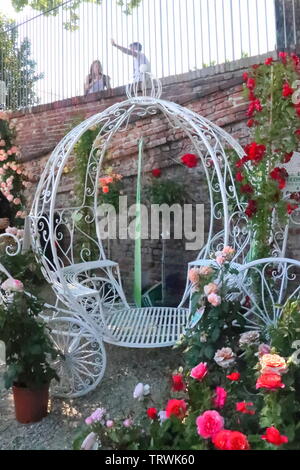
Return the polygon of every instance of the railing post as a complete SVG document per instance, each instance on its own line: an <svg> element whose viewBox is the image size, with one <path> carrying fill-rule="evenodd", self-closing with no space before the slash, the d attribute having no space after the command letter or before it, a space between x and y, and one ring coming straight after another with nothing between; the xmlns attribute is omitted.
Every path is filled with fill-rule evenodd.
<svg viewBox="0 0 300 470"><path fill-rule="evenodd" d="M278 51L300 51L300 0L275 0L276 35L276 40L277 42L276 47Z"/></svg>

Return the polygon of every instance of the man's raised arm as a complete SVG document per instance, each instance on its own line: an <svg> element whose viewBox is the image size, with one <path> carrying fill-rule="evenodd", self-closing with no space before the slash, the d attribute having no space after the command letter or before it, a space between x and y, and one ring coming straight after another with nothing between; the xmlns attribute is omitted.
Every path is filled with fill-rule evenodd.
<svg viewBox="0 0 300 470"><path fill-rule="evenodd" d="M122 51L122 52L127 54L130 55L137 57L137 55L138 55L136 51L132 51L132 50L121 46L116 44L114 40L115 39L111 39L111 41L112 45L116 47L118 49Z"/></svg>

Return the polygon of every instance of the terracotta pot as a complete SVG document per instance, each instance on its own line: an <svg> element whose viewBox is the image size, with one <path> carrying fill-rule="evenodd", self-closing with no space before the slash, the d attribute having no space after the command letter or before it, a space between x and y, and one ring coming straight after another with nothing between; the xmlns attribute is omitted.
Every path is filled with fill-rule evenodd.
<svg viewBox="0 0 300 470"><path fill-rule="evenodd" d="M32 390L24 387L20 387L13 385L13 392L15 407L15 413L17 421L23 424L39 421L47 415L47 411L49 395L49 384L39 389L34 389Z"/></svg>

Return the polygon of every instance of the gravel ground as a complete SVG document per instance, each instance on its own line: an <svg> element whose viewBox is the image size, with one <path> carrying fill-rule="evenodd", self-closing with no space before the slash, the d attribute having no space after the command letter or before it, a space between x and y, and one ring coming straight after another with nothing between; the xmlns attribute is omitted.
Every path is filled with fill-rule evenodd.
<svg viewBox="0 0 300 470"><path fill-rule="evenodd" d="M68 400L54 398L50 400L48 416L38 423L23 425L18 423L15 419L12 392L4 389L3 384L0 379L0 450L50 450L71 449L73 440L85 418L97 407L104 407L109 411L112 418L125 416L132 410L137 413L141 412L141 405L134 401L132 395L135 385L139 382L148 383L151 387L152 397L159 407L165 401L169 387L169 379L171 372L181 364L181 354L171 348L154 349L148 350L130 349L106 345L108 364L102 381L94 391L84 397Z"/></svg>

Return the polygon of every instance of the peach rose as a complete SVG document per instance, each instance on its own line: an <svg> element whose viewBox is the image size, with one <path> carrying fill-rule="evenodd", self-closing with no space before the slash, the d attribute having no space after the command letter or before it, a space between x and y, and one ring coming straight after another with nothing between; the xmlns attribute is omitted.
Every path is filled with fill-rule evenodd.
<svg viewBox="0 0 300 470"><path fill-rule="evenodd" d="M194 284L196 284L199 280L199 269L197 268L191 268L189 271L188 276L189 280Z"/></svg>
<svg viewBox="0 0 300 470"><path fill-rule="evenodd" d="M260 359L260 363L262 371L262 373L268 373L268 372L281 374L287 371L287 365L285 359L280 356L276 354L264 354Z"/></svg>
<svg viewBox="0 0 300 470"><path fill-rule="evenodd" d="M199 274L202 276L207 276L211 275L214 271L213 270L210 266L203 266L199 268Z"/></svg>

